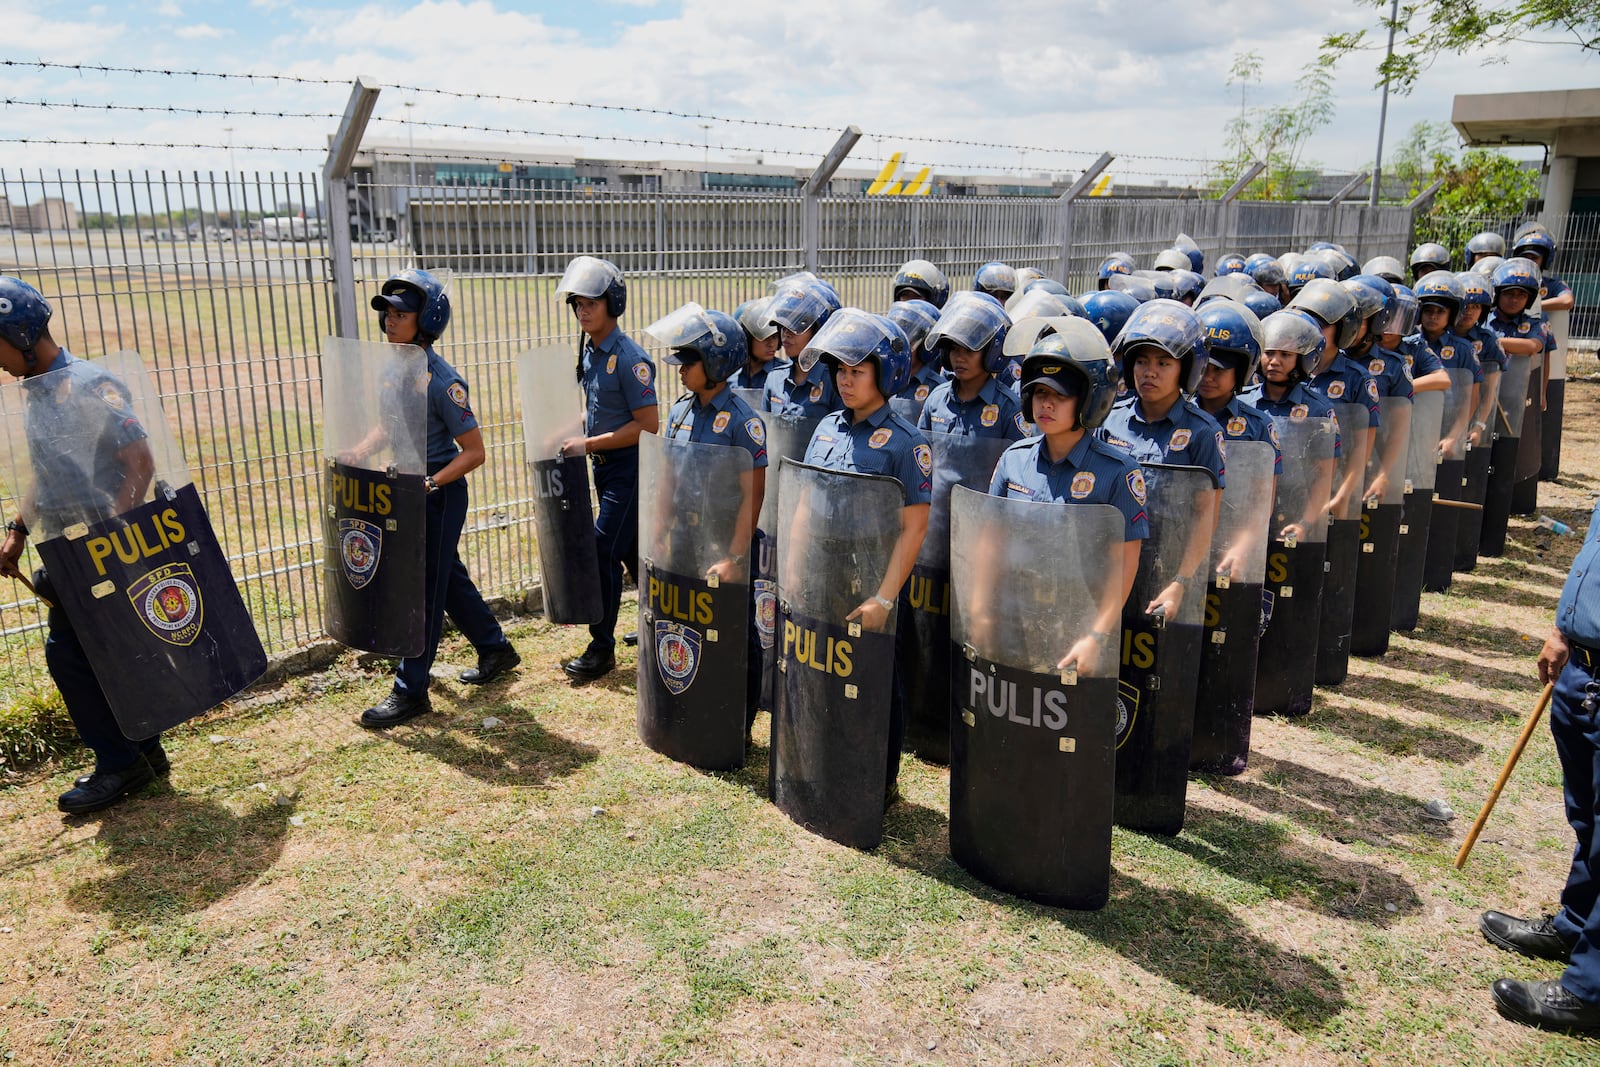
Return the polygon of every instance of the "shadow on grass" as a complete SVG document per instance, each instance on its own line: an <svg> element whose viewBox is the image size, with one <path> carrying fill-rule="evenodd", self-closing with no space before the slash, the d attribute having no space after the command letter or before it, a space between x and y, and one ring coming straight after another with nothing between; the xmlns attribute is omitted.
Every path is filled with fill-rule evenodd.
<svg viewBox="0 0 1600 1067"><path fill-rule="evenodd" d="M1479 569L1471 573L1456 573L1453 578L1451 593L1477 599L1489 604L1501 604L1539 609L1553 612L1555 602L1549 589L1530 589L1509 581L1511 574L1494 574L1480 564Z"/></svg>
<svg viewBox="0 0 1600 1067"><path fill-rule="evenodd" d="M1360 842L1374 847L1412 852L1418 847L1413 835L1437 838L1447 851L1452 831L1421 817L1422 800L1326 773L1290 761L1280 760L1254 753L1246 776L1214 779L1211 785L1219 794L1234 797L1254 807L1288 819L1317 834L1345 843ZM1408 840L1398 841L1393 834L1408 834Z"/></svg>
<svg viewBox="0 0 1600 1067"><path fill-rule="evenodd" d="M1459 734L1427 726L1416 726L1394 718L1345 705L1332 704L1325 700L1319 702L1315 715L1285 720L1288 725L1313 731L1323 730L1387 754L1397 756L1419 755L1435 761L1463 764L1479 756L1484 749L1481 744Z"/></svg>
<svg viewBox="0 0 1600 1067"><path fill-rule="evenodd" d="M146 921L204 909L254 881L279 859L293 808L269 804L239 815L211 800L171 793L137 800L81 819L84 823L99 821L98 844L105 848L108 872L80 883L67 890L67 902L82 911L109 912L123 925L132 926Z"/></svg>
<svg viewBox="0 0 1600 1067"><path fill-rule="evenodd" d="M391 732L383 735L392 741L436 759L488 784L537 788L558 777L567 776L599 756L595 746L573 741L532 721L506 724L488 731L476 725Z"/></svg>
<svg viewBox="0 0 1600 1067"><path fill-rule="evenodd" d="M1419 712L1474 723L1501 723L1519 721L1526 713L1504 702L1508 698L1504 693L1485 690L1479 697L1457 696L1440 690L1432 676L1439 673L1455 679L1460 661L1412 654L1401 667L1409 672L1404 678L1354 677L1343 687L1350 695ZM1318 707L1307 725L1313 726L1322 709ZM1530 692L1529 707L1538 694Z"/></svg>

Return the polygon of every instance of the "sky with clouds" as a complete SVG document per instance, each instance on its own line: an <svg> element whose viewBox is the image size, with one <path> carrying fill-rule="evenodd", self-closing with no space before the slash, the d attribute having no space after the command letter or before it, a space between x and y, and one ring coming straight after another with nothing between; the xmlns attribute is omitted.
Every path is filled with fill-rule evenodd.
<svg viewBox="0 0 1600 1067"><path fill-rule="evenodd" d="M1008 0L1007 4L880 0L595 0L589 4L461 0L387 3L157 0L153 3L0 2L0 60L287 75L338 84L310 84L1 67L8 102L0 111L0 169L223 169L231 165L253 170L315 170L357 74L394 86L698 113L724 118L818 127L802 130L385 89L368 136L394 140L468 139L609 157L734 159L759 150L768 161L810 165L850 123L867 133L850 161L858 167L903 148L909 162L956 173L969 168L1075 171L1104 149L1125 155L1113 171L1181 180L1223 151L1224 127L1241 102L1227 75L1235 54L1254 49L1265 59L1261 84L1249 88L1250 103L1286 104L1323 34L1378 27L1378 12L1356 0L1234 0L1228 1ZM1485 65L1481 57L1445 57L1424 75L1411 96L1391 97L1388 142L1392 147L1417 120L1447 121L1455 93L1600 86L1600 60L1569 46L1526 44L1501 52L1506 63ZM1371 164L1380 98L1373 85L1376 56L1356 56L1338 70L1336 119L1310 142L1306 156L1331 171ZM17 143L16 138L155 143L149 148ZM577 139L576 133L682 142L671 146ZM450 124L527 131L509 134L450 128ZM232 112L196 115L164 108Z"/></svg>

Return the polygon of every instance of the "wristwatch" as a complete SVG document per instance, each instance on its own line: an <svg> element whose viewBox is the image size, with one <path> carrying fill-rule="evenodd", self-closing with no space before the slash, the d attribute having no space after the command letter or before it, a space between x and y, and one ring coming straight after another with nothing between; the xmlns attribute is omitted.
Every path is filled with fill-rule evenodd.
<svg viewBox="0 0 1600 1067"><path fill-rule="evenodd" d="M895 608L895 602L885 597L875 595L872 599L882 607L887 612L893 612Z"/></svg>
<svg viewBox="0 0 1600 1067"><path fill-rule="evenodd" d="M426 475L424 479L424 484L427 492L431 494L439 488L432 475Z"/></svg>
<svg viewBox="0 0 1600 1067"><path fill-rule="evenodd" d="M6 522L5 529L8 532L14 532L19 534L24 537L29 536L29 528L19 519L14 519Z"/></svg>

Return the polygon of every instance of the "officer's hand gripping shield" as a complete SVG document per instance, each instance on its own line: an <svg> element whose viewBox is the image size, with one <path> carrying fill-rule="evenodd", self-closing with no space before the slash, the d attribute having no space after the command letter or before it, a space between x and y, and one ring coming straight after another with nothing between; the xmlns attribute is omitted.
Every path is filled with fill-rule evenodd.
<svg viewBox="0 0 1600 1067"><path fill-rule="evenodd" d="M1197 467L1145 463L1143 470L1150 535L1141 548L1138 571L1122 616L1121 661L1117 727L1116 820L1121 826L1164 834L1176 834L1182 827L1193 731L1211 541L1217 517L1217 482L1211 471Z"/></svg>
<svg viewBox="0 0 1600 1067"><path fill-rule="evenodd" d="M604 615L599 579L599 567L587 457L580 450L564 451L564 442L584 436L584 401L573 370L572 353L557 345L522 352L517 359L517 387L522 410L526 459L533 488L533 510L538 547L545 614L550 623L585 624L598 622Z"/></svg>
<svg viewBox="0 0 1600 1067"><path fill-rule="evenodd" d="M1390 626L1393 631L1413 630L1418 622L1427 545L1434 509L1433 498L1439 467L1441 433L1446 397L1441 390L1415 393L1411 415L1409 445L1407 451L1405 489L1395 575L1395 588L1391 611Z"/></svg>
<svg viewBox="0 0 1600 1067"><path fill-rule="evenodd" d="M997 497L957 486L951 497L951 541L953 673L949 696L951 855L968 870L996 888L1054 906L1096 910L1108 897L1113 804L1124 518L1110 505L1044 503Z"/></svg>
<svg viewBox="0 0 1600 1067"><path fill-rule="evenodd" d="M425 647L426 457L428 371L426 353L419 347L329 337L323 347L324 504L322 518L324 557L324 626L330 636L351 647L390 656L419 655Z"/></svg>
<svg viewBox="0 0 1600 1067"><path fill-rule="evenodd" d="M902 525L904 489L892 478L824 470L784 458L778 475L778 651L773 714L770 782L775 804L796 822L829 839L861 849L874 848L881 839L886 787L896 616L891 610L883 629L874 631L847 617L877 594Z"/></svg>
<svg viewBox="0 0 1600 1067"><path fill-rule="evenodd" d="M1396 571L1406 490L1413 401L1403 396L1380 397L1380 425L1368 459L1362 504L1360 554L1358 558L1355 602L1352 614L1351 653L1360 656L1381 656L1388 650L1390 622L1395 593Z"/></svg>
<svg viewBox="0 0 1600 1067"><path fill-rule="evenodd" d="M1446 368L1451 385L1444 395L1444 411L1437 448L1439 460L1436 476L1433 507L1423 568L1423 590L1440 592L1449 589L1454 566L1458 528L1462 511L1458 505L1466 499L1466 445L1473 409L1473 372L1462 368Z"/></svg>
<svg viewBox="0 0 1600 1067"><path fill-rule="evenodd" d="M1258 714L1303 715L1311 710L1329 520L1329 502L1335 475L1334 450L1336 423L1333 418L1303 417L1274 417L1283 461L1277 485L1262 600L1263 633L1259 645L1254 713Z"/></svg>
<svg viewBox="0 0 1600 1067"><path fill-rule="evenodd" d="M1223 491L1217 527L1212 544L1190 766L1195 769L1235 775L1244 771L1248 757L1259 639L1262 592L1273 499L1275 452L1270 442L1235 440L1226 443L1227 485Z"/></svg>
<svg viewBox="0 0 1600 1067"><path fill-rule="evenodd" d="M750 623L750 548L755 525L751 456L745 448L686 442L644 433L640 438L639 507L641 575L640 589L637 724L641 740L654 751L707 770L735 769L743 765L746 733L747 640Z"/></svg>
<svg viewBox="0 0 1600 1067"><path fill-rule="evenodd" d="M1314 684L1332 687L1342 683L1347 676L1361 537L1361 517L1370 445L1370 410L1362 403L1338 403L1333 406L1342 448L1337 459L1329 506L1332 521L1328 531L1326 562Z"/></svg>
<svg viewBox="0 0 1600 1067"><path fill-rule="evenodd" d="M130 739L143 740L199 715L248 686L266 670L266 656L211 523L162 410L158 394L135 352L121 352L93 361L79 361L0 387L0 418L6 445L0 468L7 495L17 498L45 570L37 575L36 590L75 630L121 731Z"/></svg>
<svg viewBox="0 0 1600 1067"><path fill-rule="evenodd" d="M1492 557L1503 555L1514 486L1517 480L1518 455L1525 414L1533 403L1529 391L1529 383L1542 358L1538 356L1507 355L1507 366L1498 383L1496 410L1489 422L1493 437L1490 459L1490 471L1486 483L1483 523L1480 539L1480 555Z"/></svg>
<svg viewBox="0 0 1600 1067"><path fill-rule="evenodd" d="M898 643L899 667L906 698L908 748L922 758L940 764L949 761L950 739L949 710L952 672L950 616L951 596L951 493L958 485L985 492L998 460L1010 443L1000 438L983 438L926 432L933 456L933 487L927 534L909 580L901 609L911 629Z"/></svg>

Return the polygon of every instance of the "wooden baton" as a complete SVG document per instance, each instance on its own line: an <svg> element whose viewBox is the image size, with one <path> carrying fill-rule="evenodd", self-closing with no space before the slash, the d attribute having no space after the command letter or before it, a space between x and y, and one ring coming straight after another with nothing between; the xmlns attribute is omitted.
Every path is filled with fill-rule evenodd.
<svg viewBox="0 0 1600 1067"><path fill-rule="evenodd" d="M1506 761L1497 781L1484 803L1454 861L1455 870L1463 868L1474 845L1535 728L1552 697L1554 681L1544 686L1534 710L1526 722L1516 743Z"/></svg>

